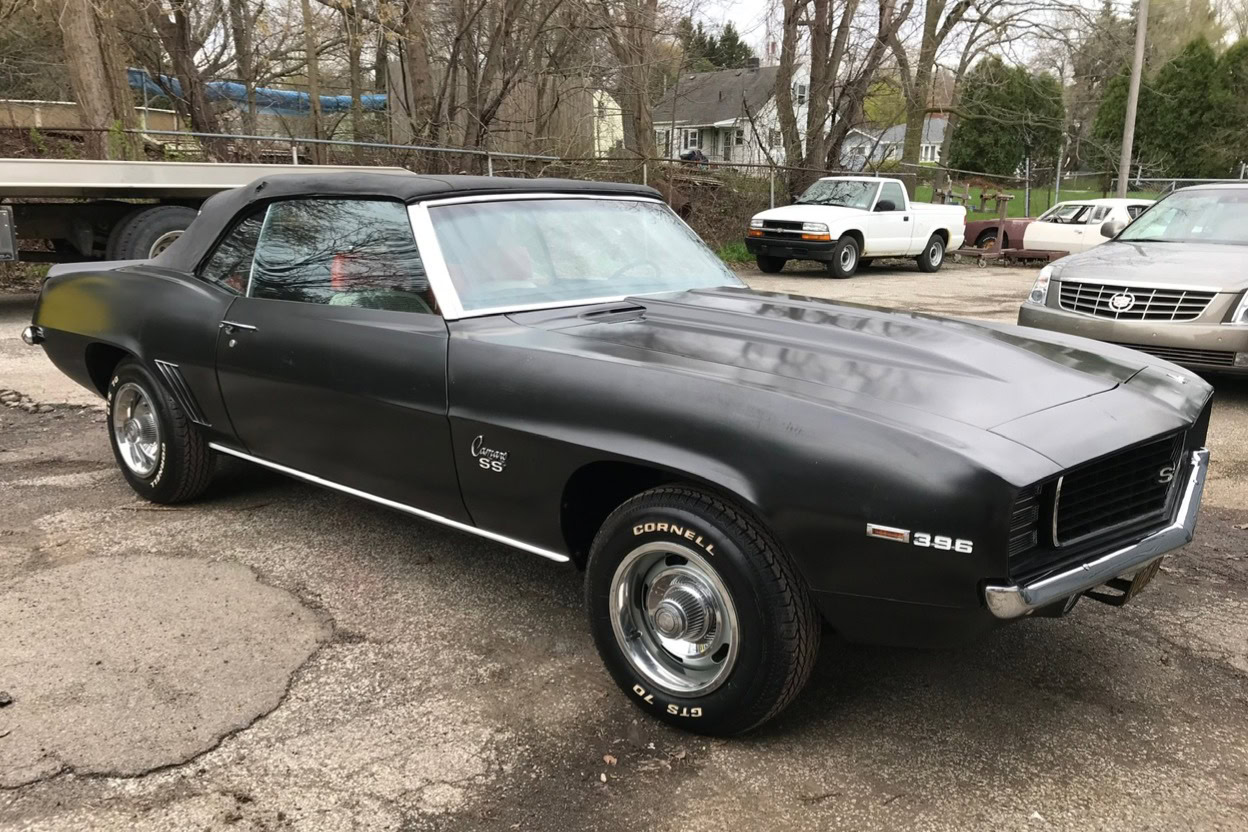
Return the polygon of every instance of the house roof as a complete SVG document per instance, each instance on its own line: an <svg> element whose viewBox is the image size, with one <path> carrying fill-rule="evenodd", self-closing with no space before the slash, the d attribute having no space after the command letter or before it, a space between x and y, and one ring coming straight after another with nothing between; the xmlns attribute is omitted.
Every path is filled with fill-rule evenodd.
<svg viewBox="0 0 1248 832"><path fill-rule="evenodd" d="M699 73L684 73L653 109L655 125L673 123L694 126L711 125L744 117L746 105L754 115L773 97L779 66L755 68L730 69ZM673 119L673 101L675 101L675 118Z"/></svg>
<svg viewBox="0 0 1248 832"><path fill-rule="evenodd" d="M874 143L878 140L881 145L899 144L905 141L906 125L902 123L885 129L881 131L877 130L855 128L851 131L867 142ZM948 124L948 117L943 115L931 115L925 118L922 144L942 144L946 128Z"/></svg>

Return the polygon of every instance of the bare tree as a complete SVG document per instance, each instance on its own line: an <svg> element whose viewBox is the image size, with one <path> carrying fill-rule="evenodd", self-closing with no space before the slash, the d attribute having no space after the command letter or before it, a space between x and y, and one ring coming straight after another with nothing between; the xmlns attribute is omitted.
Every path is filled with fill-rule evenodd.
<svg viewBox="0 0 1248 832"><path fill-rule="evenodd" d="M245 0L228 0L228 9L231 32L234 44L237 73L246 90L246 108L243 113L243 133L250 135L257 134L256 67L252 42L252 29L255 23L255 16L250 13Z"/></svg>
<svg viewBox="0 0 1248 832"><path fill-rule="evenodd" d="M134 158L138 153L137 143L131 135L113 133L120 138L110 142L107 132L116 128L135 129L138 125L132 98L126 82L126 64L119 34L108 13L102 13L91 0L64 0L58 9L57 19L62 35L72 83L84 125L89 130L84 135L85 154L91 158Z"/></svg>
<svg viewBox="0 0 1248 832"><path fill-rule="evenodd" d="M625 149L641 158L654 158L656 152L651 101L651 75L653 68L653 48L657 30L658 0L597 0L601 23L616 64L615 97L622 111Z"/></svg>

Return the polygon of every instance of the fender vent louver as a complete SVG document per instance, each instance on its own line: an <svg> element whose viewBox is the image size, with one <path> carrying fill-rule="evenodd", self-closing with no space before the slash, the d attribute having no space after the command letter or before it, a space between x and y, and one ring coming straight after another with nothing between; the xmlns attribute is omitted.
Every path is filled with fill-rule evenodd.
<svg viewBox="0 0 1248 832"><path fill-rule="evenodd" d="M155 365L162 375L171 393L192 421L203 426L210 427L210 423L206 421L191 390L177 365L166 361L156 360Z"/></svg>

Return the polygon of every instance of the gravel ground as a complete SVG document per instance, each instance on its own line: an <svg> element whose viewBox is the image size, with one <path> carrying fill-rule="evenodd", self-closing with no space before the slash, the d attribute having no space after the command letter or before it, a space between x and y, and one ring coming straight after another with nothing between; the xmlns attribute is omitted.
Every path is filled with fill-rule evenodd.
<svg viewBox="0 0 1248 832"><path fill-rule="evenodd" d="M97 400L68 382L14 337L29 316L28 300L0 300L0 396L15 406L0 408L0 686L14 701L0 708L0 828L30 830L232 829L245 830L455 829L750 830L1141 830L1248 829L1248 384L1220 378L1210 440L1214 462L1197 538L1135 602L1120 610L1085 601L1069 619L1021 622L966 650L926 652L857 647L827 639L810 687L780 719L742 740L705 740L643 719L603 672L586 630L577 572L240 464L225 464L210 494L194 504L164 509L139 502L114 469ZM952 266L928 276L907 265L871 268L851 281L828 280L815 271L743 276L757 288L1010 321L1035 271Z"/></svg>

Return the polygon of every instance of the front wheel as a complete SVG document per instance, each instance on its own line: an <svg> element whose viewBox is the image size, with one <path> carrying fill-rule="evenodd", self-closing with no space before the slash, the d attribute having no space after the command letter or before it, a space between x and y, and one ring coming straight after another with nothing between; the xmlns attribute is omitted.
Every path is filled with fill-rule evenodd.
<svg viewBox="0 0 1248 832"><path fill-rule="evenodd" d="M769 274L779 273L783 268L787 261L785 258L776 257L761 255L756 255L756 262L760 271Z"/></svg>
<svg viewBox="0 0 1248 832"><path fill-rule="evenodd" d="M825 263L825 269L830 276L842 279L852 277L859 264L860 249L857 240L853 236L845 235L838 240L833 250L832 259Z"/></svg>
<svg viewBox="0 0 1248 832"><path fill-rule="evenodd" d="M587 565L586 596L592 634L603 661L616 682L639 707L663 721L699 733L722 736L741 733L764 723L788 705L808 681L818 649L820 629L815 609L792 563L768 533L740 510L714 495L692 487L669 486L652 489L627 501L610 516L596 536Z"/></svg>
<svg viewBox="0 0 1248 832"><path fill-rule="evenodd" d="M943 263L945 252L945 244L943 238L935 233L927 242L922 252L917 259L918 266L920 271L930 273L938 271Z"/></svg>
<svg viewBox="0 0 1248 832"><path fill-rule="evenodd" d="M119 364L111 377L107 397L107 422L111 446L119 468L133 490L145 499L157 503L176 503L197 497L207 486L211 480L213 458L205 440L178 403L139 361L128 359Z"/></svg>

